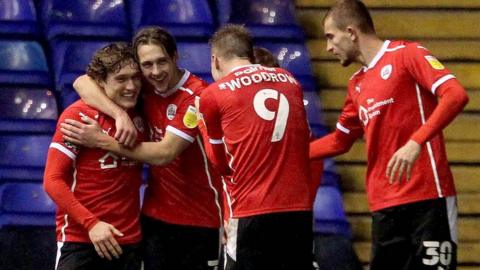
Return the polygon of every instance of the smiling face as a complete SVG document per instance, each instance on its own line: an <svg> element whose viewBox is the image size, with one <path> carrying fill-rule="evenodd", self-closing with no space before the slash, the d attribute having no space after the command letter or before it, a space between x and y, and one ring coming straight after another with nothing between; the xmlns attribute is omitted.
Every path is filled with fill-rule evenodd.
<svg viewBox="0 0 480 270"><path fill-rule="evenodd" d="M107 96L118 105L122 108L126 110L132 108L136 105L137 99L139 95L141 87L141 74L137 65L132 61L124 66L117 72L112 72L107 74L106 80L99 83L104 89Z"/></svg>
<svg viewBox="0 0 480 270"><path fill-rule="evenodd" d="M154 86L159 93L164 93L176 85L175 76L177 69L176 63L177 59L176 54L172 57L166 52L163 46L152 44L143 44L138 46L137 51L140 68L147 81Z"/></svg>
<svg viewBox="0 0 480 270"><path fill-rule="evenodd" d="M348 31L348 28L344 31L338 28L335 22L331 16L325 19L324 26L324 34L327 41L327 45L326 50L331 53L339 59L342 66L349 66L351 63L356 61L359 54L359 51L355 42L354 41L355 38L353 33Z"/></svg>

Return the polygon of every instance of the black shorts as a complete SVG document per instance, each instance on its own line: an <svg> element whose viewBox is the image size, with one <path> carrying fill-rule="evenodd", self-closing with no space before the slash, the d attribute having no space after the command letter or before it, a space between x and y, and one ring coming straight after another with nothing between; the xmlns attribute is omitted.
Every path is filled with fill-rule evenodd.
<svg viewBox="0 0 480 270"><path fill-rule="evenodd" d="M123 253L121 254L119 259L112 259L111 261L100 257L92 244L82 243L64 242L66 243L59 243L59 248L58 261L56 270L102 270L106 269L111 270L141 270L141 264L140 249L139 245L121 245Z"/></svg>
<svg viewBox="0 0 480 270"><path fill-rule="evenodd" d="M213 270L218 265L219 247L219 229L171 224L145 216L141 217L143 236L143 240L142 244L144 267L145 270L155 270L159 269L166 270Z"/></svg>
<svg viewBox="0 0 480 270"><path fill-rule="evenodd" d="M447 269L451 270L456 268L457 242L457 210L455 196L412 203L380 210L373 213L372 228L372 254L370 270L400 269L405 270L411 269L418 270L428 269L432 270Z"/></svg>
<svg viewBox="0 0 480 270"><path fill-rule="evenodd" d="M288 212L267 214L241 218L237 219L230 219L227 227L226 270L263 270L267 269L284 270L311 270L313 259L312 252L313 244L312 221L312 212L308 211L300 211L296 212Z"/></svg>

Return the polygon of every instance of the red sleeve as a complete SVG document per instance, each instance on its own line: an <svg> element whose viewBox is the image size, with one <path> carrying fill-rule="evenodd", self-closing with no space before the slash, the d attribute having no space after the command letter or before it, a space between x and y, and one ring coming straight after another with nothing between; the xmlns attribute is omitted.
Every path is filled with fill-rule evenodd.
<svg viewBox="0 0 480 270"><path fill-rule="evenodd" d="M198 134L196 114L195 103L194 105L195 96L192 94L184 93L185 97L181 102L174 105L177 106L175 115L173 119L167 121L167 125L166 130L173 133L178 136L192 143L195 141L195 138Z"/></svg>
<svg viewBox="0 0 480 270"><path fill-rule="evenodd" d="M53 137L48 153L44 177L44 187L47 193L57 205L72 217L85 228L89 231L99 220L77 200L71 191L68 182L71 186L73 182L74 164L76 157L80 150L77 146L63 141L59 127L57 125L57 129ZM58 123L62 123L66 119L74 119L80 121L79 112L81 111L71 108L65 111L60 117Z"/></svg>
<svg viewBox="0 0 480 270"><path fill-rule="evenodd" d="M404 66L415 80L421 87L421 89L425 89L434 94L440 85L449 80L457 80L445 66L440 62L437 58L431 54L429 50L417 43L408 43L404 52L403 55Z"/></svg>
<svg viewBox="0 0 480 270"><path fill-rule="evenodd" d="M231 173L226 156L223 143L212 143L208 137L208 136L205 124L203 120L198 122L198 127L203 140L204 144L205 151L208 158L215 168L220 175L230 175Z"/></svg>
<svg viewBox="0 0 480 270"><path fill-rule="evenodd" d="M440 132L460 113L468 102L468 97L466 92L457 80L449 80L441 85L436 92L436 93L439 98L439 103L425 123L412 135L411 139L420 144L423 144Z"/></svg>
<svg viewBox="0 0 480 270"><path fill-rule="evenodd" d="M229 176L230 172L223 142L223 132L221 126L221 122L218 105L215 99L208 89L203 90L200 99L200 112L203 117L203 121L200 121L199 125L199 129L203 139L208 157L220 174Z"/></svg>
<svg viewBox="0 0 480 270"><path fill-rule="evenodd" d="M349 150L355 141L363 135L363 128L358 117L358 113L349 94L348 94L341 114L336 125L336 130L333 132L325 136L310 143L310 159L314 159L325 158L334 156L345 153Z"/></svg>
<svg viewBox="0 0 480 270"><path fill-rule="evenodd" d="M218 105L210 87L202 91L200 98L200 111L203 116L204 121L207 128L208 137L213 140L221 140L223 137L223 131L221 125L220 110Z"/></svg>
<svg viewBox="0 0 480 270"><path fill-rule="evenodd" d="M407 46L404 56L405 65L409 72L415 79L424 91L427 90L429 94L433 94L440 98L437 106L428 119L425 124L412 135L411 139L422 145L437 134L451 122L462 110L468 102L468 97L464 89L455 77L447 68L424 47L416 43L409 43Z"/></svg>

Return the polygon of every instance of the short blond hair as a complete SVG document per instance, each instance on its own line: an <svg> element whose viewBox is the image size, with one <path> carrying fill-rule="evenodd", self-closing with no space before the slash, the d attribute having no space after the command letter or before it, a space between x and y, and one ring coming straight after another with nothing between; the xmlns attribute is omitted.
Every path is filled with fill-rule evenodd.
<svg viewBox="0 0 480 270"><path fill-rule="evenodd" d="M209 43L212 49L216 51L219 55L227 59L230 59L234 57L246 58L253 62L254 58L253 53L253 39L246 27L242 25L230 24L220 28L218 31L216 31L210 40Z"/></svg>

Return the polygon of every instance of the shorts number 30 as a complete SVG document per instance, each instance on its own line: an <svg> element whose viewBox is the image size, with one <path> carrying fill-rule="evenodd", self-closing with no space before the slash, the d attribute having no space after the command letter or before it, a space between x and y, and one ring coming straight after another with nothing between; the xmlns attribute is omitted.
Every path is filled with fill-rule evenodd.
<svg viewBox="0 0 480 270"><path fill-rule="evenodd" d="M440 262L440 265L446 266L450 265L452 258L452 246L451 242L447 241L442 242L434 241L424 241L423 244L426 249L426 258L422 259L423 264L431 266L438 265ZM443 269L442 267L438 269Z"/></svg>

